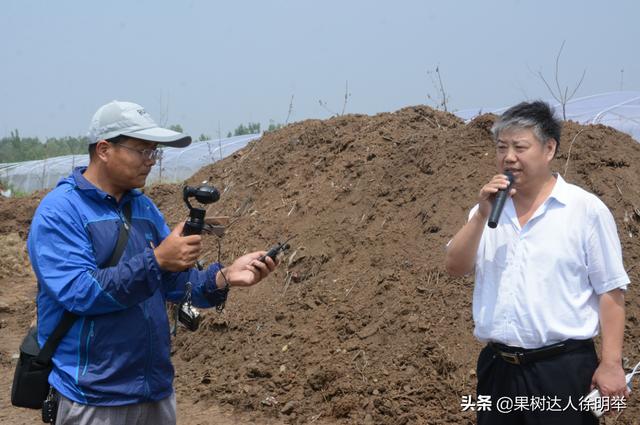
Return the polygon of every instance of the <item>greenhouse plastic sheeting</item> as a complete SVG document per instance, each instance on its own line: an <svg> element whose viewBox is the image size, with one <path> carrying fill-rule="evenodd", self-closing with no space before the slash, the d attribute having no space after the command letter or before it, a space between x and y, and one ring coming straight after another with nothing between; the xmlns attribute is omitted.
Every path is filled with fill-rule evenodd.
<svg viewBox="0 0 640 425"><path fill-rule="evenodd" d="M640 91L619 91L583 97L571 100L566 105L566 119L585 124L601 124L609 126L632 136L635 140L640 142ZM481 114L485 113L502 114L508 107L502 108L483 108L467 109L455 112L457 116L468 121ZM560 103L554 100L548 102L555 110L557 116L562 117L562 109Z"/></svg>
<svg viewBox="0 0 640 425"><path fill-rule="evenodd" d="M216 140L202 141L195 141L186 148L164 148L162 161L158 161L148 176L146 184L177 182L182 181L190 177L203 167L229 155L244 147L251 141L259 138L262 134L254 134ZM89 161L88 153L84 155L71 155L51 158L42 160L0 164L0 180L15 192L30 193L37 190L51 188L55 186L60 179L69 175L74 167L88 165Z"/></svg>

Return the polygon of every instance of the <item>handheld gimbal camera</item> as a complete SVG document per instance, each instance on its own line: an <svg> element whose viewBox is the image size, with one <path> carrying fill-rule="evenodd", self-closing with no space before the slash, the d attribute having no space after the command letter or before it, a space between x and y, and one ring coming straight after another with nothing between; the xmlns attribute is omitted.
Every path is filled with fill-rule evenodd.
<svg viewBox="0 0 640 425"><path fill-rule="evenodd" d="M186 221L183 232L183 236L193 235L202 233L205 226L205 217L206 211L202 208L192 206L189 199L193 197L201 204L211 204L217 202L220 197L220 193L214 186L203 185L198 187L185 186L183 190L183 199L190 212L189 219ZM189 281L186 285L184 300L177 306L176 319L190 331L194 331L198 329L201 320L201 316L199 312L191 303L191 292L192 286ZM202 270L202 265L198 261L197 264L198 269ZM175 333L177 329L177 322L173 332Z"/></svg>
<svg viewBox="0 0 640 425"><path fill-rule="evenodd" d="M190 212L189 220L185 224L183 235L188 235L201 234L205 224L205 216L206 212L205 209L193 207L189 201L189 198L194 197L200 204L209 204L217 202L220 197L220 193L214 186L203 185L196 188L188 186L185 186L183 190L183 199Z"/></svg>

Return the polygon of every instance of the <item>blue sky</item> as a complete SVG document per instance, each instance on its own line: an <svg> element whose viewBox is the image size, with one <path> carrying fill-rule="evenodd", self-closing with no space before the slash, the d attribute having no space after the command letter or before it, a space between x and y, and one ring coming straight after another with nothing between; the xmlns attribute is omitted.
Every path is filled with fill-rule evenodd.
<svg viewBox="0 0 640 425"><path fill-rule="evenodd" d="M256 121L266 124L286 121L290 100L294 96L290 121L331 116L318 100L337 113L342 111L347 80L350 94L345 112L373 114L418 104L432 104L438 94L433 81L435 67L439 67L451 109L506 106L525 99L550 97L536 72L540 71L553 81L556 54L565 40L559 75L561 85L573 87L586 68L586 77L576 97L617 90L640 90L640 2L629 0L593 1L525 1L503 0L467 1L195 1L141 0L84 1L4 0L0 17L0 137L17 128L23 136L53 137L85 135L94 110L113 99L133 101L142 104L159 121L178 124L195 137L202 133L217 137L219 127L223 136L241 123Z"/></svg>

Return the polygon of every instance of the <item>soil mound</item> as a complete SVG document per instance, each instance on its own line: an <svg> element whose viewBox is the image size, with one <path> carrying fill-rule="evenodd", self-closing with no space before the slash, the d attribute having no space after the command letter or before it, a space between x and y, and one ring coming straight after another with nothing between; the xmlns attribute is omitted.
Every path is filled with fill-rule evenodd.
<svg viewBox="0 0 640 425"><path fill-rule="evenodd" d="M472 278L452 279L443 272L444 245L464 222L481 186L495 173L493 144L489 131L494 118L484 115L466 125L454 116L422 106L372 116L353 115L296 123L266 135L232 156L199 171L188 183L194 185L206 180L222 191L221 200L210 208L209 215L231 215L232 223L223 239L221 260L224 264L244 252L265 248L296 234L280 267L268 280L253 288L232 291L224 312L206 311L202 327L195 333L180 331L174 343L178 399L192 399L197 407L220 403L291 423L459 424L475 422L475 413L461 410L462 396L475 394L475 361L481 345L472 338L471 300ZM628 136L603 126L582 126L568 121L564 128L560 151L553 167L568 180L598 195L609 206L615 216L632 285L628 293L625 355L638 362L638 274L640 202L640 147ZM186 217L187 211L181 200L181 185L161 185L146 189L172 225ZM24 235L29 225L11 211L30 207L37 198L0 202L0 232L10 227ZM627 410L617 423L630 424L640 413L638 395L633 393ZM219 257L215 236L205 238L205 264Z"/></svg>
<svg viewBox="0 0 640 425"><path fill-rule="evenodd" d="M198 395L203 402L224 401L238 407L284 417L292 423L306 423L319 415L350 423L402 424L407 423L462 423L475 421L474 412L461 412L461 396L475 393L475 362L480 346L472 337L471 301L472 279L452 279L443 272L444 245L464 222L480 188L494 173L494 149L489 130L495 118L484 115L466 125L453 116L424 107L411 107L392 113L369 116L343 116L324 121L308 120L268 134L236 155L198 172L189 182L210 181L225 193L210 212L231 215L235 220L223 242L223 263L248 250L265 248L292 235L297 235L278 272L263 285L244 291L234 291L223 315L209 312L198 335L180 334L176 342L176 361L184 361L178 387ZM565 125L559 153L554 166L566 179L598 195L614 211L631 280L637 282L638 224L640 217L640 179L635 164L640 163L640 146L628 136L602 126L583 126L570 122ZM637 361L638 296L634 285L629 292L626 355ZM208 262L216 259L216 246L210 242ZM637 403L622 417L631 418L639 413ZM183 219L183 211L168 219Z"/></svg>

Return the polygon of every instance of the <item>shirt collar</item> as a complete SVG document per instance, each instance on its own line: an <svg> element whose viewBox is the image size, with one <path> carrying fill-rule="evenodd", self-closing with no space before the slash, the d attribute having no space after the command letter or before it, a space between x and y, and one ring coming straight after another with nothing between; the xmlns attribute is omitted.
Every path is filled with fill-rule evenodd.
<svg viewBox="0 0 640 425"><path fill-rule="evenodd" d="M95 190L104 194L104 192L102 191L86 179L83 174L87 168L86 166L83 166L74 168L73 173L73 177L75 181L77 187L81 190Z"/></svg>
<svg viewBox="0 0 640 425"><path fill-rule="evenodd" d="M548 199L554 199L564 205L567 205L569 200L568 184L562 177L559 173L554 173L555 179L556 177L556 182Z"/></svg>
<svg viewBox="0 0 640 425"><path fill-rule="evenodd" d="M551 193L545 201L534 213L527 223L531 222L538 217L544 214L551 205L553 199L561 205L566 206L569 200L569 184L557 173L552 173L556 179L556 183L555 183ZM505 206L505 212L515 227L519 229L520 225L512 198L509 197Z"/></svg>

